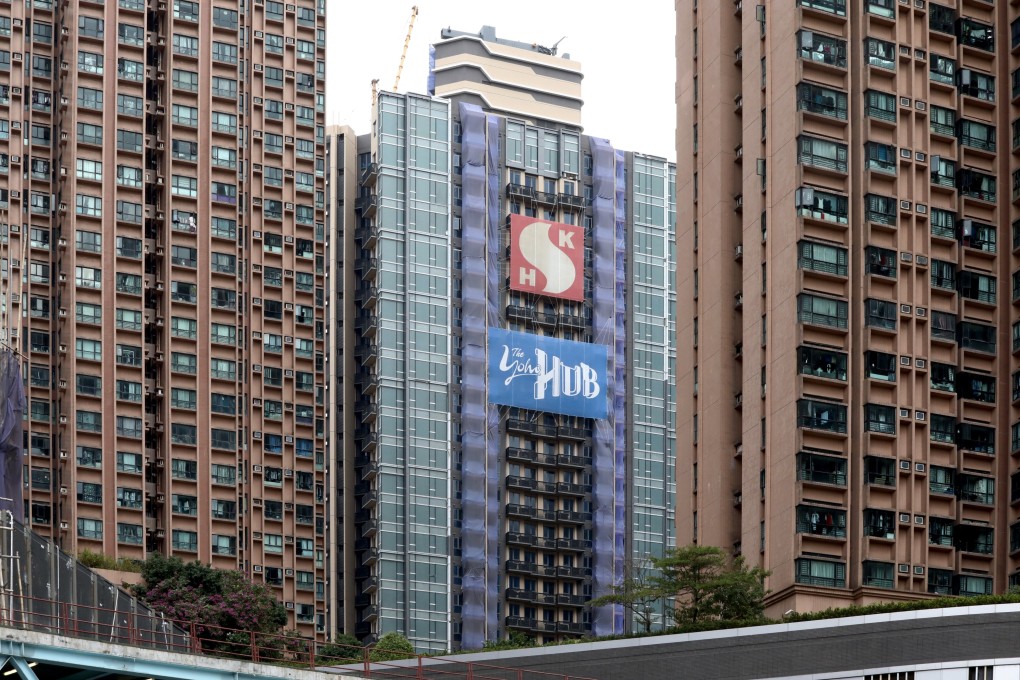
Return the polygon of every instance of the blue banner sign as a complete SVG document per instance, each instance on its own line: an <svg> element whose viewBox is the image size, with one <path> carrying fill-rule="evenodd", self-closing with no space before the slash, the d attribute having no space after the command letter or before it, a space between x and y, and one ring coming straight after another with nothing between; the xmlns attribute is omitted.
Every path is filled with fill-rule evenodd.
<svg viewBox="0 0 1020 680"><path fill-rule="evenodd" d="M608 355L606 346L559 339L493 328L488 329L489 376L488 397L490 403L587 418L604 419L608 417L607 373Z"/></svg>

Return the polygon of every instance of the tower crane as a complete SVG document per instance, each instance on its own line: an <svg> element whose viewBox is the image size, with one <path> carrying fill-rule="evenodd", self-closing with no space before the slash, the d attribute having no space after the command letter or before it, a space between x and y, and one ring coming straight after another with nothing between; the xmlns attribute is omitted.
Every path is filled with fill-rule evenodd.
<svg viewBox="0 0 1020 680"><path fill-rule="evenodd" d="M413 29L418 12L418 6L416 5L411 8L411 14L407 34L405 39L401 56L398 68L393 87L393 91L396 92L398 87L407 53Z"/></svg>

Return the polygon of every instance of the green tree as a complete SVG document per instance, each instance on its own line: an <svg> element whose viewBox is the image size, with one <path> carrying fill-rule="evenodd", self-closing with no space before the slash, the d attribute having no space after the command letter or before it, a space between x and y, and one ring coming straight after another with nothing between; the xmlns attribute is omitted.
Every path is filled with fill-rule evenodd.
<svg viewBox="0 0 1020 680"><path fill-rule="evenodd" d="M627 575L622 583L612 587L611 592L590 601L590 607L599 607L607 605L621 605L632 614L641 626L646 634L651 632L656 610L655 604L664 600L669 595L664 595L651 579L654 572L653 564L651 558L628 562L626 566Z"/></svg>
<svg viewBox="0 0 1020 680"><path fill-rule="evenodd" d="M767 593L763 582L769 573L757 567L749 568L741 556L730 561L722 549L710 546L691 545L667 549L663 557L648 557L648 569L636 571L611 592L593 600L591 605L620 604L633 612L646 631L650 631L653 604L675 597L676 607L666 607L667 615L678 625L695 625L710 620L752 620L761 618L764 610L764 599Z"/></svg>
<svg viewBox="0 0 1020 680"><path fill-rule="evenodd" d="M317 648L316 665L340 665L361 662L364 658L362 645L357 638L349 634L339 634L331 641Z"/></svg>
<svg viewBox="0 0 1020 680"><path fill-rule="evenodd" d="M376 662L380 662L393 661L405 659L415 656L415 651L413 646L405 636L398 632L390 632L383 635L376 643L371 650L370 657L371 661Z"/></svg>

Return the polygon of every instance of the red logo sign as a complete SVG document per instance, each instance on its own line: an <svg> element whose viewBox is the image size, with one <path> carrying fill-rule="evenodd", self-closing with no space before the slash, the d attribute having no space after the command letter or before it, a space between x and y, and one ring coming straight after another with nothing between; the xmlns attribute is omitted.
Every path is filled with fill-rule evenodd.
<svg viewBox="0 0 1020 680"><path fill-rule="evenodd" d="M584 301L584 234L583 227L514 214L511 219L510 289L577 301Z"/></svg>

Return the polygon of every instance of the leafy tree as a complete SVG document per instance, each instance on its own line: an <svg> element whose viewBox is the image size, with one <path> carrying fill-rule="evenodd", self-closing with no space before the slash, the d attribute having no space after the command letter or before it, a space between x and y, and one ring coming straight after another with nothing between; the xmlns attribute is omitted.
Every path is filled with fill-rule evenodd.
<svg viewBox="0 0 1020 680"><path fill-rule="evenodd" d="M508 639L491 640L487 640L483 646L483 651L494 651L529 648L536 647L536 642L534 637L530 636L523 632L514 630L510 632Z"/></svg>
<svg viewBox="0 0 1020 680"><path fill-rule="evenodd" d="M413 646L407 638L398 632L390 632L383 635L373 647L370 654L371 661L376 662L380 662L393 661L405 659L415 656L415 651Z"/></svg>
<svg viewBox="0 0 1020 680"><path fill-rule="evenodd" d="M252 633L259 648L269 641L268 635L280 634L287 621L287 611L266 586L249 581L240 572L214 569L197 561L186 563L177 557L167 557L157 554L149 557L142 566L143 583L134 587L134 594L155 610L171 620L194 623L204 650L240 655L251 654Z"/></svg>
<svg viewBox="0 0 1020 680"><path fill-rule="evenodd" d="M692 545L668 549L662 557L648 557L649 568L638 570L611 592L592 601L592 607L607 604L620 604L633 611L648 633L651 627L651 604L676 597L677 607L665 609L678 625L691 625L710 620L728 621L761 619L764 611L764 599L767 593L763 584L768 572L756 567L748 567L741 556L730 561L722 549L710 546Z"/></svg>
<svg viewBox="0 0 1020 680"><path fill-rule="evenodd" d="M360 662L364 659L361 642L351 634L340 634L327 644L318 647L316 665L340 665Z"/></svg>
<svg viewBox="0 0 1020 680"><path fill-rule="evenodd" d="M650 558L637 561L630 561L626 567L628 575L621 584L613 586L610 593L594 599L590 603L590 607L599 607L612 604L620 605L633 614L646 633L650 633L654 621L655 609L654 605L669 596L664 596L652 581L653 567Z"/></svg>

